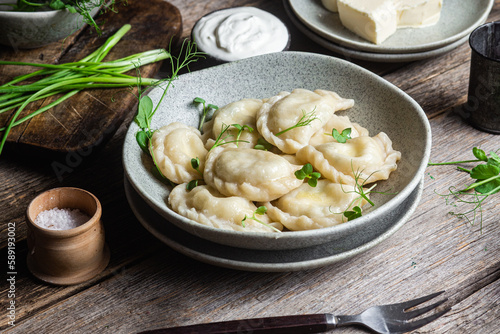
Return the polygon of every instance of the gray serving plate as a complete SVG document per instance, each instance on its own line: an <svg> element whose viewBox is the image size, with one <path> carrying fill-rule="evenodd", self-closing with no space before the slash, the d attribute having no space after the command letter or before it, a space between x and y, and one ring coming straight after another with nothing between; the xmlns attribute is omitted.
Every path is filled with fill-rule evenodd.
<svg viewBox="0 0 500 334"><path fill-rule="evenodd" d="M372 136L381 131L386 132L393 141L393 147L403 153L397 169L387 181L379 182L377 190L396 194L373 194L371 198L377 204L374 209L365 211L364 216L347 223L316 230L274 233L227 231L203 225L181 216L173 211L166 203L171 188L152 174L152 163L150 157L143 153L136 142L135 135L139 129L135 122L131 124L125 138L123 149L123 162L125 174L134 189L153 210L178 227L201 238L220 244L242 248L276 250L302 248L337 240L377 224L379 218L396 209L414 190L420 182L428 162L431 148L431 130L426 115L418 104L403 91L371 72L349 62L337 58L316 54L297 52L281 52L254 57L182 75L174 83L153 119L152 128L157 128L175 121L197 127L200 119L200 107L192 103L195 97L203 97L207 102L220 106L244 98L268 98L282 91L290 91L296 88L333 90L344 97L355 99L355 106L343 113L369 130ZM162 86L152 90L149 94L156 106L163 91Z"/></svg>
<svg viewBox="0 0 500 334"><path fill-rule="evenodd" d="M494 4L494 0L443 0L443 5L439 22L432 26L420 28L406 28L400 29L382 43L378 45L365 40L344 27L340 21L338 13L334 13L327 10L322 6L321 0L283 0L289 3L294 13L303 24L320 36L343 47L363 51L383 53L412 53L432 50L444 47L465 37L486 20Z"/></svg>
<svg viewBox="0 0 500 334"><path fill-rule="evenodd" d="M337 262L349 259L373 248L394 234L406 223L417 207L423 191L423 179L406 200L395 210L386 214L378 223L356 233L351 234L344 238L305 248L284 250L263 250L245 249L223 245L209 241L186 232L165 219L149 207L147 203L140 197L125 177L124 184L126 196L133 212L144 228L161 241L176 251L198 261L221 267L239 270L262 272L284 272L306 270L331 265Z"/></svg>

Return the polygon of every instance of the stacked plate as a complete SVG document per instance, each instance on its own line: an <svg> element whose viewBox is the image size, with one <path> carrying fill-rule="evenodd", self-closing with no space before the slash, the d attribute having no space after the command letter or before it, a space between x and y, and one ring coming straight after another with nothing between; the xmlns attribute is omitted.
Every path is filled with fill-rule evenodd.
<svg viewBox="0 0 500 334"><path fill-rule="evenodd" d="M284 0L284 6L291 20L297 28L313 41L330 50L349 58L380 62L399 62L412 61L437 56L448 52L466 42L470 33L477 27L485 22L494 4L494 0L478 0L474 1L452 0L443 0L443 5L439 22L433 26L421 28L408 28L400 29L381 44L377 45L367 41L348 30L342 24L337 13L331 12L325 9L320 0Z"/></svg>
<svg viewBox="0 0 500 334"><path fill-rule="evenodd" d="M289 271L309 269L330 264L353 257L381 243L403 226L417 207L422 191L422 179L429 159L431 144L430 126L423 110L413 99L389 82L353 63L329 56L298 52L280 52L241 60L182 75L178 78L161 103L152 121L151 128L156 129L173 122L181 122L190 126L198 127L201 112L199 106L193 103L194 97L201 97L210 103L220 106L246 98L268 98L282 91L291 91L296 88L329 90L337 92L342 97L355 99L354 107L344 112L351 120L367 128L372 137L383 131L392 139L394 148L403 154L397 169L388 180L379 182L376 189L388 194L371 193L371 198L376 204L376 208L365 210L362 217L342 224L315 230L303 231L287 231L279 233L228 231L204 225L181 216L172 210L168 204L168 197L172 188L154 175L152 158L142 151L136 141L137 124L132 123L126 135L123 151L126 196L135 215L144 227L167 245L181 253L206 263L240 270L261 271ZM163 87L156 87L149 94L154 104L158 104L163 93Z"/></svg>

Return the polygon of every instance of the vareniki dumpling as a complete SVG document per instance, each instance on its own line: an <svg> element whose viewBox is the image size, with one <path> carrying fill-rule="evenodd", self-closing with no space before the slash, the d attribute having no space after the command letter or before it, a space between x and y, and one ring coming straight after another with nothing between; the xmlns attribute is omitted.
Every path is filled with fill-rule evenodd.
<svg viewBox="0 0 500 334"><path fill-rule="evenodd" d="M290 230L307 230L323 228L343 223L347 220L343 213L351 209L355 206L361 207L367 203L359 194L353 191L354 187L351 185L344 185L332 182L325 179L320 179L316 187L311 187L306 183L275 201L263 204L268 208L267 213L271 219L281 223Z"/></svg>
<svg viewBox="0 0 500 334"><path fill-rule="evenodd" d="M277 231L268 226L282 230L282 224L272 223L266 214L257 216L261 223L251 219L245 219L244 224L242 221L245 217L249 218L252 217L257 208L253 202L244 198L235 196L227 197L221 194L217 190L205 185L200 185L189 191L186 188L186 184L180 184L173 188L169 196L168 201L173 210L183 216L205 225L227 230L241 231L272 232Z"/></svg>
<svg viewBox="0 0 500 334"><path fill-rule="evenodd" d="M303 181L296 178L294 174L302 166L297 166L292 164L286 159L276 154L266 151L247 148L238 148L231 144L219 146L211 150L207 156L204 174L204 179L207 184L213 187L226 196L241 196L253 201L268 201L273 200L298 187Z"/></svg>
<svg viewBox="0 0 500 334"><path fill-rule="evenodd" d="M355 184L357 179L358 184L364 183L370 183L380 180L384 180L388 178L391 172L397 169L397 162L401 157L401 153L393 149L391 139L384 133L382 132L373 137L362 136L351 139L344 143L333 142L322 144L315 146L309 145L298 151L297 156L298 160L310 162L314 168L320 172L323 177L329 179L334 182L348 184Z"/></svg>
<svg viewBox="0 0 500 334"><path fill-rule="evenodd" d="M216 139L223 130L224 127L230 126L224 136L228 136L227 142L236 140L238 130L234 127L230 125L237 124L241 126L247 126L252 127L253 131L246 129L242 132L239 138L238 147L248 147L253 148L257 143L258 139L260 136L256 129L256 115L263 103L261 99L244 99L227 104L215 112L211 120L204 125L202 138L207 142L207 149L210 149Z"/></svg>
<svg viewBox="0 0 500 334"><path fill-rule="evenodd" d="M207 153L202 140L200 132L195 128L178 122L174 122L162 127L154 132L151 141L152 148L150 150L162 174L171 181L177 184L184 183L200 178L200 174L191 166L191 159L196 158L200 159L200 165L199 170L203 172L205 157Z"/></svg>
<svg viewBox="0 0 500 334"><path fill-rule="evenodd" d="M277 147L283 152L289 154L294 154L301 148L308 144L312 136L326 124L336 111L353 107L354 101L350 99L344 99L334 92L323 90L318 90L312 91L304 89L295 89L290 93L286 92L282 92L266 101L260 109L257 115L257 129L266 141ZM308 119L310 120L307 125L299 126L295 126L300 122Z"/></svg>

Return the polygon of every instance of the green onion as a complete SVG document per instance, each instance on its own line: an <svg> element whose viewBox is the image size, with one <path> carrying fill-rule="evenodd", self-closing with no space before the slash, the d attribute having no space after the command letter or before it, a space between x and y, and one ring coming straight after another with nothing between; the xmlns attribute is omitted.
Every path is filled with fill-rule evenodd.
<svg viewBox="0 0 500 334"><path fill-rule="evenodd" d="M84 58L76 62L55 65L51 64L41 64L25 62L0 61L0 65L41 67L41 69L31 73L19 76L0 86L0 113L17 108L7 125L0 129L3 133L0 145L0 155L12 128L46 111L81 91L85 89L100 88L118 88L122 87L149 86L158 84L160 80L149 78L144 78L127 75L124 73L148 64L171 58L171 54L164 49L151 50L111 61L103 62L103 60L110 51L130 29L131 25L125 25L112 36L98 49ZM56 95L61 95L58 99L20 119L18 118L22 111L31 103ZM35 83L21 84L27 80L40 77Z"/></svg>

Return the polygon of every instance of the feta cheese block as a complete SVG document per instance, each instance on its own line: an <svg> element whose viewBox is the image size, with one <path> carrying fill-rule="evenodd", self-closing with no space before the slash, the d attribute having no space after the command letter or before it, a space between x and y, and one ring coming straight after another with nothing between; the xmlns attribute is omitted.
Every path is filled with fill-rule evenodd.
<svg viewBox="0 0 500 334"><path fill-rule="evenodd" d="M340 20L343 25L352 32L369 41L376 44L381 44L399 28L415 28L426 27L435 24L439 21L442 7L442 0L337 0L338 11Z"/></svg>
<svg viewBox="0 0 500 334"><path fill-rule="evenodd" d="M442 0L397 0L398 18L398 28L411 27L424 27L433 25L439 22L442 5Z"/></svg>
<svg viewBox="0 0 500 334"><path fill-rule="evenodd" d="M375 44L380 44L390 36L396 32L398 23L396 6L394 0L338 0L338 9L341 22L345 27L361 37Z"/></svg>

